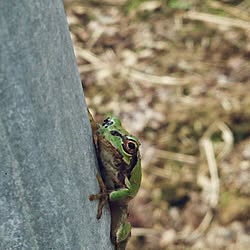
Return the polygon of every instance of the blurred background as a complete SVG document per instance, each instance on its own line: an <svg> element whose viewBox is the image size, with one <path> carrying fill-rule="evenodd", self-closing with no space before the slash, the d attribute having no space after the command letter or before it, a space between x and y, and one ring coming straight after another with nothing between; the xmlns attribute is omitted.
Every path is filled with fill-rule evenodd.
<svg viewBox="0 0 250 250"><path fill-rule="evenodd" d="M250 244L250 67L250 0L224 0L219 1L175 0L150 1L134 0L95 0L73 1L68 0L64 3L87 103L96 120L100 122L108 112L120 117L124 127L139 138L142 144L141 149L143 174L142 186L137 196L130 204L130 220L133 225L132 235L127 249L247 249Z"/></svg>

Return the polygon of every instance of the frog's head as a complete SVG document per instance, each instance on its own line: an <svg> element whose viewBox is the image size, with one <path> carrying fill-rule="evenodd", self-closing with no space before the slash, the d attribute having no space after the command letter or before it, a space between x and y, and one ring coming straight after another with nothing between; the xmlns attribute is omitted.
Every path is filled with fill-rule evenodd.
<svg viewBox="0 0 250 250"><path fill-rule="evenodd" d="M108 141L111 143L112 147L119 151L122 156L124 161L128 164L132 163L131 162L131 158L136 158L137 155L138 157L140 143L136 137L129 134L122 126L120 121L117 117L113 116L110 116L105 119L100 127L98 132Z"/></svg>

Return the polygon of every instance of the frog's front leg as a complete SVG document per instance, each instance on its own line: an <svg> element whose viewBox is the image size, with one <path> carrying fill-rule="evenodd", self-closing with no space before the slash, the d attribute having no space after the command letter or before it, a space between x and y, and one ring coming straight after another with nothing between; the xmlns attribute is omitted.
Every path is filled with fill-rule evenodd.
<svg viewBox="0 0 250 250"><path fill-rule="evenodd" d="M97 219L100 219L102 214L102 210L105 205L108 201L109 194L108 196L107 190L102 178L98 173L96 176L96 177L98 181L101 191L101 192L97 194L93 194L89 196L89 200L91 201L95 200L99 200L97 216Z"/></svg>

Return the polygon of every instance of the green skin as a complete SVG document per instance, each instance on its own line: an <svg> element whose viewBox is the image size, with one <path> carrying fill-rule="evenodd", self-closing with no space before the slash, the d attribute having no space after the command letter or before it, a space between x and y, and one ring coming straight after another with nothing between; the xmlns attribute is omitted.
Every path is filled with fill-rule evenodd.
<svg viewBox="0 0 250 250"><path fill-rule="evenodd" d="M111 212L111 238L116 250L124 250L131 233L131 225L128 221L128 202L135 197L140 187L141 181L141 163L139 149L140 144L137 138L131 135L123 128L119 119L115 117L109 117L105 119L102 125L96 124L90 112L89 114L92 127L95 145L101 173L101 178L98 174L97 178L101 188L101 193L94 195L90 195L90 200L99 200L97 219L101 217L103 207L108 200Z"/></svg>

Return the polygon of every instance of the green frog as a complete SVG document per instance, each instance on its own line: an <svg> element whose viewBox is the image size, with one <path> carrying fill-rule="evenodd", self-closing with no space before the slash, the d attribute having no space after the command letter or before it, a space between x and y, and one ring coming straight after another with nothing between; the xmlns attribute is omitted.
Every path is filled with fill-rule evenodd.
<svg viewBox="0 0 250 250"><path fill-rule="evenodd" d="M131 225L128 221L128 202L135 197L140 187L142 175L141 170L141 164L139 148L140 143L136 137L130 134L123 128L119 119L114 116L107 117L101 125L96 123L89 111L89 118L91 123L96 151L101 174L96 176L102 191L98 194L88 196L91 201L95 200L99 200L97 219L100 219L102 214L102 209L107 202L109 203L111 214L111 240L114 245L116 250L124 250L131 233Z"/></svg>

